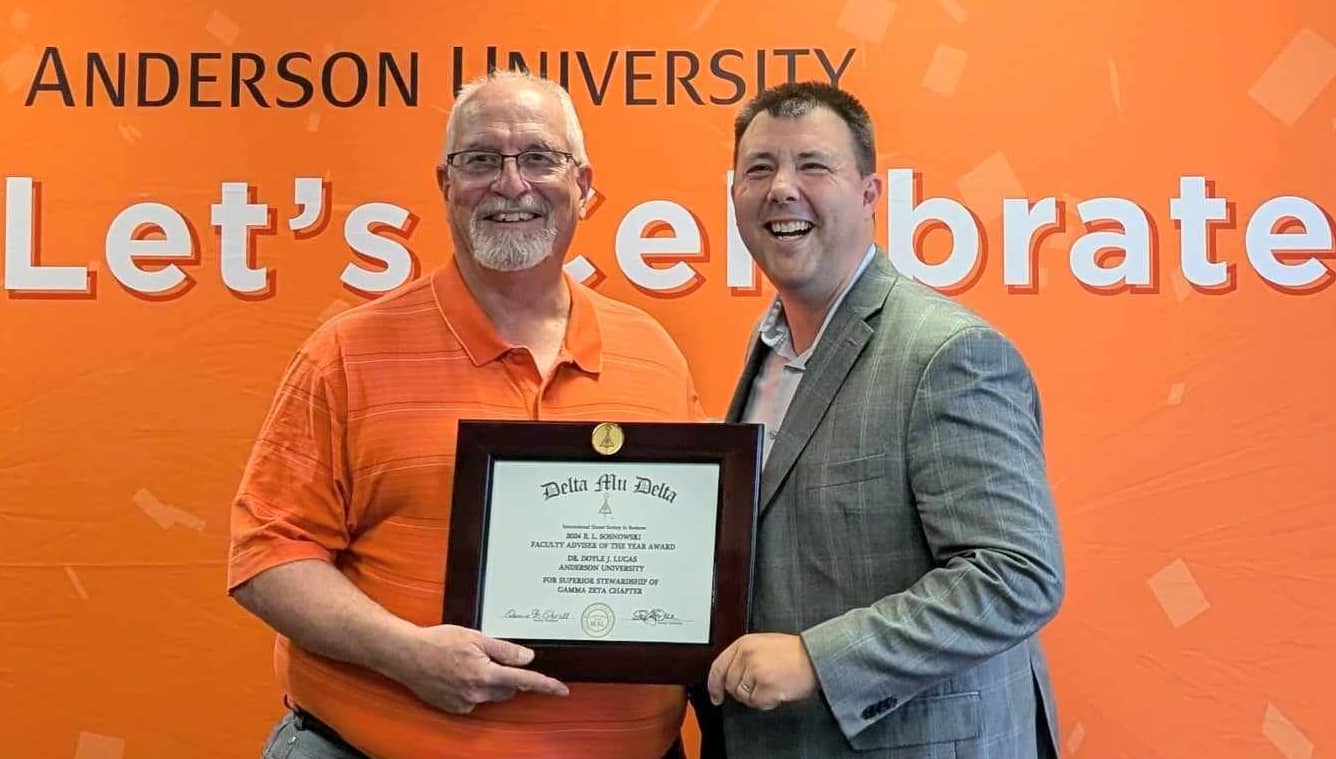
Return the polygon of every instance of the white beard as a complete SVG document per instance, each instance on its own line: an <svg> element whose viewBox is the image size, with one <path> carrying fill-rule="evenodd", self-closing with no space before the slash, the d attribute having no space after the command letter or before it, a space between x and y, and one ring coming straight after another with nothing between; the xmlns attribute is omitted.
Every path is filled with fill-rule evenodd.
<svg viewBox="0 0 1336 759"><path fill-rule="evenodd" d="M491 197L476 209L469 222L469 233L475 259L482 267L497 271L509 272L525 270L538 265L552 254L557 232L551 208L545 200L533 193L526 193L513 200ZM507 211L542 214L545 220L544 227L536 231L511 231L481 222L488 215Z"/></svg>
<svg viewBox="0 0 1336 759"><path fill-rule="evenodd" d="M553 219L549 214L542 230L528 232L490 231L482 229L477 216L470 220L469 233L472 245L474 259L482 266L491 270L507 272L524 270L534 267L552 255L557 232Z"/></svg>

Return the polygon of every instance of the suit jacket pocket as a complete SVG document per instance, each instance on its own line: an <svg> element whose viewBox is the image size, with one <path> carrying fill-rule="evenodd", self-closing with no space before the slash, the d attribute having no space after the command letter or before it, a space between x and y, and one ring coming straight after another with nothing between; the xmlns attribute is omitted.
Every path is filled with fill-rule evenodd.
<svg viewBox="0 0 1336 759"><path fill-rule="evenodd" d="M862 751L975 739L981 734L981 697L978 690L930 697L915 697L849 740L853 749Z"/></svg>
<svg viewBox="0 0 1336 759"><path fill-rule="evenodd" d="M887 453L877 453L847 460L802 462L802 466L804 470L806 486L810 489L824 488L874 479L885 474L887 463Z"/></svg>

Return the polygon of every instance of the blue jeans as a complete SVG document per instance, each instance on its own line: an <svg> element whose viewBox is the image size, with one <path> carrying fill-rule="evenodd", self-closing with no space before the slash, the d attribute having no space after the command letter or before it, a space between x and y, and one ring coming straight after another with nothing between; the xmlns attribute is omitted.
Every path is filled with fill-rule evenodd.
<svg viewBox="0 0 1336 759"><path fill-rule="evenodd" d="M351 751L346 747L329 741L316 732L299 728L296 713L289 711L277 724L265 744L262 754L262 759L365 759L363 754Z"/></svg>
<svg viewBox="0 0 1336 759"><path fill-rule="evenodd" d="M263 749L261 759L366 759L365 755L349 748L344 744L332 742L313 730L302 728L299 718L290 710L278 723L267 740ZM685 755L681 742L677 741L665 754L664 759L685 759Z"/></svg>

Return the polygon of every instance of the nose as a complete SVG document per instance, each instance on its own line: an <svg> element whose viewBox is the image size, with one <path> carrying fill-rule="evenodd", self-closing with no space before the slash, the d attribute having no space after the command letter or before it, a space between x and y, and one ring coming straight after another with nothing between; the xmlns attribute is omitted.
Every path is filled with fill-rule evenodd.
<svg viewBox="0 0 1336 759"><path fill-rule="evenodd" d="M791 167L783 166L778 166L773 174L766 198L769 202L779 204L791 202L798 199L796 177Z"/></svg>
<svg viewBox="0 0 1336 759"><path fill-rule="evenodd" d="M503 161L500 172L492 184L492 189L497 193L508 198L515 198L529 191L530 186L520 173L517 159L512 160L508 155Z"/></svg>

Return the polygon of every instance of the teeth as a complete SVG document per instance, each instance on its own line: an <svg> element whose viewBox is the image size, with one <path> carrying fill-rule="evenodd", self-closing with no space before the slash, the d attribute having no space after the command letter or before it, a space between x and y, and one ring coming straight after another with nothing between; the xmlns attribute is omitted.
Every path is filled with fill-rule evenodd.
<svg viewBox="0 0 1336 759"><path fill-rule="evenodd" d="M772 232L779 234L792 234L805 232L812 228L811 222L796 220L781 221L771 222L769 226Z"/></svg>
<svg viewBox="0 0 1336 759"><path fill-rule="evenodd" d="M536 214L523 212L512 212L508 213L500 213L496 214L491 218L501 222L514 222L525 221L536 218Z"/></svg>

